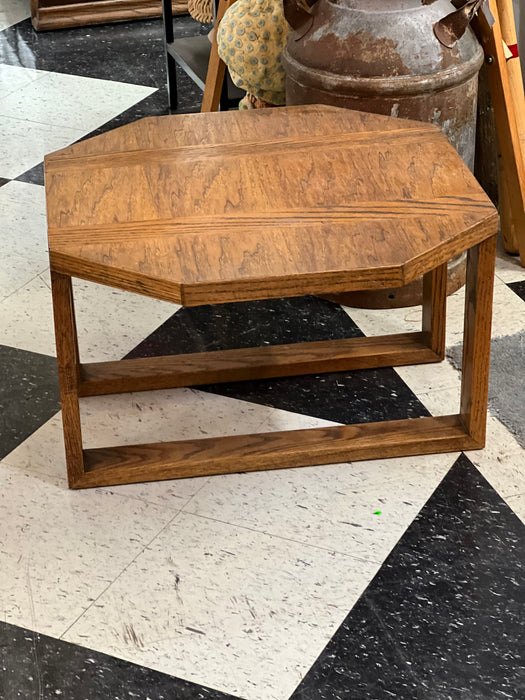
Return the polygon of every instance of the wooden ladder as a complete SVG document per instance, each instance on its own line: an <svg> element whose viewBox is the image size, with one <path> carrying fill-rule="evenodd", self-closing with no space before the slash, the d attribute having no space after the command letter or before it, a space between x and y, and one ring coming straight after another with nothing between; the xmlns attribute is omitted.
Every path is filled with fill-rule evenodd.
<svg viewBox="0 0 525 700"><path fill-rule="evenodd" d="M485 52L491 94L501 155L499 180L500 186L499 205L503 246L508 253L520 255L521 265L525 266L525 100L521 68L518 54L516 32L512 0L489 0L492 13L495 21L491 26L484 13L480 12L473 26Z"/></svg>
<svg viewBox="0 0 525 700"><path fill-rule="evenodd" d="M225 79L226 77L226 65L219 56L217 36L218 36L219 24L228 8L236 1L234 0L219 0L217 8L214 36L211 48L204 93L201 108L201 112L209 112L218 111Z"/></svg>

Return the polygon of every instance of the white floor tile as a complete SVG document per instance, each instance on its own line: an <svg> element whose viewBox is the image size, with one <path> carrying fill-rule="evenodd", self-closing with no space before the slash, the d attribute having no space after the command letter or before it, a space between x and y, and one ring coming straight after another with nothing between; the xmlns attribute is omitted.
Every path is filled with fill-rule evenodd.
<svg viewBox="0 0 525 700"><path fill-rule="evenodd" d="M0 63L0 99L5 98L13 92L46 75L46 72L20 66L13 66ZM1 19L3 2L0 6L0 28L1 26Z"/></svg>
<svg viewBox="0 0 525 700"><path fill-rule="evenodd" d="M507 283L510 283L525 280L525 268L521 267L519 256L513 256L506 254L502 251L498 251L498 256L496 262L496 276L501 280Z"/></svg>
<svg viewBox="0 0 525 700"><path fill-rule="evenodd" d="M421 323L422 315L421 306L392 309L364 309L353 307L342 307L363 332L366 336L383 335L408 332L416 332L421 330Z"/></svg>
<svg viewBox="0 0 525 700"><path fill-rule="evenodd" d="M525 493L515 496L507 497L505 500L514 512L522 521L525 525Z"/></svg>
<svg viewBox="0 0 525 700"><path fill-rule="evenodd" d="M461 380L461 374L452 365L448 360L439 363L397 367L396 370L399 375L416 395L424 394L445 389L451 389L457 391L459 397L459 392Z"/></svg>
<svg viewBox="0 0 525 700"><path fill-rule="evenodd" d="M2 0L0 7L0 31L1 31L25 19L30 16L30 7L29 0Z"/></svg>
<svg viewBox="0 0 525 700"><path fill-rule="evenodd" d="M10 468L4 463L0 463L0 477L2 484L0 495L0 583L1 616L2 620L56 637L61 635L77 618L133 560L143 548L174 516L174 512L113 494L90 492L68 491L60 486Z"/></svg>
<svg viewBox="0 0 525 700"><path fill-rule="evenodd" d="M47 233L45 213L44 187L12 181L0 188L0 220L2 224L2 231L0 237L0 260L4 261L0 268L0 298L9 296L22 287L47 268L48 264Z"/></svg>
<svg viewBox="0 0 525 700"><path fill-rule="evenodd" d="M162 391L87 398L81 400L81 407L84 443L86 447L95 447L121 445L259 432L274 409L191 389L175 389ZM5 461L12 467L32 474L49 475L52 480L57 480L65 487L66 473L61 416L57 414L6 457ZM207 477L155 483L109 487L111 492L147 501L165 507L171 507L173 499L178 499L173 504L177 509L183 505L208 481Z"/></svg>
<svg viewBox="0 0 525 700"><path fill-rule="evenodd" d="M73 129L78 129L88 133L142 99L155 92L157 88L59 73L49 72L38 80L30 83L4 97L0 97L0 116L20 119L23 115L32 123L63 126Z"/></svg>
<svg viewBox="0 0 525 700"><path fill-rule="evenodd" d="M496 277L494 288L492 328L492 337L497 337L514 334L525 328L525 305L521 299L499 279ZM449 298L448 304L447 327L447 347L458 344L463 342L463 325L464 287Z"/></svg>
<svg viewBox="0 0 525 700"><path fill-rule="evenodd" d="M175 305L75 279L74 284L78 332L82 361L97 361L119 359L133 348L179 308ZM0 303L0 343L43 354L55 355L55 344L51 297L48 274L37 277Z"/></svg>
<svg viewBox="0 0 525 700"><path fill-rule="evenodd" d="M307 545L319 547L379 563L383 561L457 458L457 454L379 460L313 467L221 476L212 478L187 505L185 511L289 539Z"/></svg>
<svg viewBox="0 0 525 700"><path fill-rule="evenodd" d="M351 307L342 307L367 336L418 331L421 327L421 306L396 309L362 309ZM515 334L525 327L525 306L520 298L497 277L494 286L494 299L492 333L492 337ZM464 307L465 289L464 287L447 298L447 326L446 341L447 347L461 343L463 338ZM447 385L452 376L449 370L440 370L447 373L447 377L441 377ZM429 373L441 371L433 368L439 365L427 365Z"/></svg>
<svg viewBox="0 0 525 700"><path fill-rule="evenodd" d="M182 513L166 529L65 635L67 640L252 700L284 700L288 698L375 573L376 565L356 561L344 556L296 544L241 528L188 515Z"/></svg>
<svg viewBox="0 0 525 700"><path fill-rule="evenodd" d="M484 450L468 452L468 457L499 494L504 498L525 493L525 453L523 449L503 424L496 418L489 415L487 426L487 442Z"/></svg>
<svg viewBox="0 0 525 700"><path fill-rule="evenodd" d="M435 416L444 415L449 415L458 414L460 409L460 391L459 387L448 387L450 388L434 390L427 393L418 394L419 399L431 414Z"/></svg>
<svg viewBox="0 0 525 700"><path fill-rule="evenodd" d="M40 124L22 119L2 116L1 120L0 139L0 177L16 178L42 161L45 155L68 145L76 141L86 134L86 130L55 124Z"/></svg>

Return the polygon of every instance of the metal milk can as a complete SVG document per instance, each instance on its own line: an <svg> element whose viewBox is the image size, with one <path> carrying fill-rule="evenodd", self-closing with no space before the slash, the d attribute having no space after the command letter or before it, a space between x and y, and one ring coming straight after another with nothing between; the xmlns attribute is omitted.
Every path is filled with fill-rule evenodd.
<svg viewBox="0 0 525 700"><path fill-rule="evenodd" d="M320 103L434 123L440 126L470 169L474 166L478 74L484 59L483 51L470 27L450 48L440 43L434 32L434 26L456 9L449 0L318 0L308 9L297 0L284 0L285 15L293 29L281 58L286 74L286 103L290 105ZM421 284L414 283L398 290L347 294L346 303L368 306L404 306L419 303L421 296ZM449 294L464 283L464 261L456 260L449 265Z"/></svg>

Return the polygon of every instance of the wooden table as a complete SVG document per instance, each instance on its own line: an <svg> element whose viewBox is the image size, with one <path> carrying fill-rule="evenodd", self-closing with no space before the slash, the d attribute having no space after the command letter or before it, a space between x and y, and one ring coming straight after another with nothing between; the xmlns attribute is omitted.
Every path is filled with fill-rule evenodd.
<svg viewBox="0 0 525 700"><path fill-rule="evenodd" d="M496 210L440 130L431 125L323 106L303 106L279 109L148 118L59 151L45 160L51 272L63 421L69 485L76 488L212 474L481 448L485 441L493 277L498 220ZM468 249L463 371L459 413L454 415L283 432L84 450L82 442L78 397L202 384L441 361L445 349L446 262ZM400 286L424 275L424 305L421 331L373 338L357 338L89 364L80 363L75 322L71 277L76 277L187 306Z"/></svg>

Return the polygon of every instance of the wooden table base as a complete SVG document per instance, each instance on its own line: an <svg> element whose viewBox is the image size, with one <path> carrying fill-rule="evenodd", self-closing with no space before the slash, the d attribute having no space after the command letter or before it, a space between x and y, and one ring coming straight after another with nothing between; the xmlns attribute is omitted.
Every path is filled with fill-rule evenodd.
<svg viewBox="0 0 525 700"><path fill-rule="evenodd" d="M78 397L204 384L377 367L406 365L442 361L445 349L446 265L442 265L425 275L422 331L418 332L372 338L359 338L223 351L156 358L80 364L71 277L52 270L52 287L57 345L57 353L69 487L80 488L235 472L281 468L482 448L484 447L488 389L492 297L496 237L492 236L470 250L468 255L460 413L456 415L323 428L83 450Z"/></svg>

